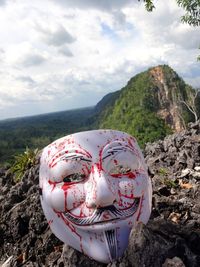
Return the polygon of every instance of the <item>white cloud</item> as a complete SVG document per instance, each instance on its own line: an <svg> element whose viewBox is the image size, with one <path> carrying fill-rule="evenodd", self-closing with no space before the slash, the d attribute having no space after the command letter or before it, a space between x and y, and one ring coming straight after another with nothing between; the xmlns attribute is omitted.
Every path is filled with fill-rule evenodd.
<svg viewBox="0 0 200 267"><path fill-rule="evenodd" d="M53 25L53 27L51 28L44 28L40 25L41 26L37 26L38 33L39 32L40 32L42 36L42 38L48 45L57 46L61 46L67 43L71 43L75 42L75 38L61 25Z"/></svg>
<svg viewBox="0 0 200 267"><path fill-rule="evenodd" d="M0 6L4 6L6 4L6 0L0 0Z"/></svg>
<svg viewBox="0 0 200 267"><path fill-rule="evenodd" d="M124 1L118 0L100 0L102 1L96 0L56 0L51 0L66 7L67 8L71 7L75 8L84 9L98 9L106 11L109 11L121 8L131 3L133 1L131 0L122 0Z"/></svg>
<svg viewBox="0 0 200 267"><path fill-rule="evenodd" d="M82 106L93 105L108 92L117 90L124 86L131 77L137 73L144 70L153 65L162 64L168 64L172 67L188 82L196 86L200 81L200 65L195 62L198 52L200 30L180 23L181 9L177 7L175 0L165 2L161 1L156 1L156 11L147 14L143 2L128 0L123 1L119 0L83 0L50 0L36 1L17 0L8 2L0 11L0 30L1 38L0 57L1 61L0 72L0 94L1 118L8 116L18 116L27 114L69 109Z"/></svg>
<svg viewBox="0 0 200 267"><path fill-rule="evenodd" d="M0 59L2 63L4 61L4 57L5 53L3 49L0 48Z"/></svg>
<svg viewBox="0 0 200 267"><path fill-rule="evenodd" d="M42 64L45 60L45 58L38 54L32 54L34 55L29 55L25 57L21 63L24 67L36 66Z"/></svg>
<svg viewBox="0 0 200 267"><path fill-rule="evenodd" d="M19 76L15 79L25 83L26 84L30 86L36 85L35 84L36 82L29 76Z"/></svg>
<svg viewBox="0 0 200 267"><path fill-rule="evenodd" d="M68 47L64 46L65 47L61 47L58 51L59 53L67 57L73 57L73 55L71 51L70 51Z"/></svg>

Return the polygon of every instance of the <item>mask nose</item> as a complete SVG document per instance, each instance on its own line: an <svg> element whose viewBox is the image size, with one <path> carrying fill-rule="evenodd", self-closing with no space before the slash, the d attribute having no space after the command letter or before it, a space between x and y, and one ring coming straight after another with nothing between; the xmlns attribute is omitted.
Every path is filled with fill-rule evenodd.
<svg viewBox="0 0 200 267"><path fill-rule="evenodd" d="M109 180L109 177L102 171L98 173L97 171L94 173L92 181L90 183L90 188L87 192L86 199L86 204L88 208L97 208L104 207L108 206L113 205L116 200L116 195L114 191L115 191L112 185Z"/></svg>

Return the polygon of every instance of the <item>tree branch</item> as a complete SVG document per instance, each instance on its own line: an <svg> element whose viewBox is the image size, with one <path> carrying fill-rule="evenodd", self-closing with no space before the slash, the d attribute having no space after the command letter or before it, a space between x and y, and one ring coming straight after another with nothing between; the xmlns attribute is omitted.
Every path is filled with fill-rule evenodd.
<svg viewBox="0 0 200 267"><path fill-rule="evenodd" d="M193 107L189 106L190 105L185 102L186 101L180 100L181 103L185 104L185 105L192 114L193 114L195 118L195 123L198 119L198 117L196 112Z"/></svg>

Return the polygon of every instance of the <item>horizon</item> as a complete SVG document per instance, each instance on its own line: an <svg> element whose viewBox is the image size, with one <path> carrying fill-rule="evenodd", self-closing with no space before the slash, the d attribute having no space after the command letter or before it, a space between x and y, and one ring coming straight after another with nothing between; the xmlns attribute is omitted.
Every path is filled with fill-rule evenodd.
<svg viewBox="0 0 200 267"><path fill-rule="evenodd" d="M13 117L2 119L0 119L0 123L3 122L9 121L13 121L22 119L26 119L31 118L49 115L58 113L62 113L70 111L74 111L79 110L92 108L96 106L97 105L92 105L94 106L89 106L74 108L66 110L60 110L51 112L43 113L29 115L25 116L17 117Z"/></svg>
<svg viewBox="0 0 200 267"><path fill-rule="evenodd" d="M123 87L119 89L118 90L109 92L105 95L101 97L101 99L92 105L88 106L75 107L70 109L62 110L58 110L52 111L41 113L36 113L29 115L13 117L10 117L2 119L0 117L0 122L12 121L29 118L43 116L52 114L65 112L78 110L81 109L93 108L94 107L108 94L115 92L122 89L122 88L127 85L129 81L127 81ZM164 64L162 65L152 66L154 67L152 68L159 66L164 66ZM137 75L138 74L142 73L140 72L141 73L137 73L132 77L130 79ZM198 90L198 88L192 87L196 90ZM147 71L149 68L145 70L143 71ZM183 77L178 76L181 78ZM170 65L169 67L171 68ZM189 85L191 86L190 83Z"/></svg>
<svg viewBox="0 0 200 267"><path fill-rule="evenodd" d="M49 0L29 2L25 0L17 1L5 0L0 2L0 33L2 37L0 48L1 65L0 70L0 120L34 116L71 110L95 105L107 94L121 89L130 78L150 67L165 64L173 68L186 83L196 88L200 88L200 65L197 61L200 31L199 27L192 27L180 22L183 11L174 0L167 2L157 1L155 10L149 14L145 9L144 3L130 0L126 0L122 2L114 0L105 1L91 0L84 1L78 0Z"/></svg>

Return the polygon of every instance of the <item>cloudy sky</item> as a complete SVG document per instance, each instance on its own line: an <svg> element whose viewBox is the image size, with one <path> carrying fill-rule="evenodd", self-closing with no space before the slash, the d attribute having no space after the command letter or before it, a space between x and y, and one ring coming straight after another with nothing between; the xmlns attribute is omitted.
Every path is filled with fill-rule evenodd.
<svg viewBox="0 0 200 267"><path fill-rule="evenodd" d="M200 63L196 61L200 40L200 28L193 28L180 23L180 17L183 12L177 5L175 0L166 1L158 0L156 4L156 10L152 13L146 12L143 3L136 0L38 0L31 1L24 0L0 0L0 105L0 119L44 113L94 105L106 94L119 89L123 87L131 77L151 66L155 66L159 64L168 64L188 83L196 87L200 87Z"/></svg>

